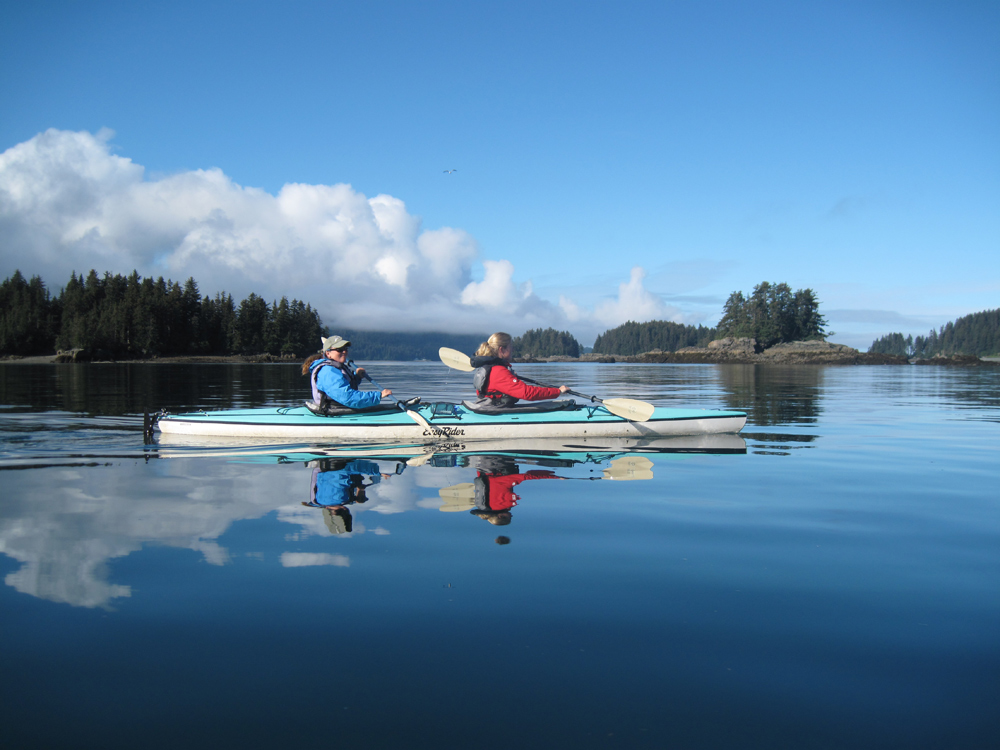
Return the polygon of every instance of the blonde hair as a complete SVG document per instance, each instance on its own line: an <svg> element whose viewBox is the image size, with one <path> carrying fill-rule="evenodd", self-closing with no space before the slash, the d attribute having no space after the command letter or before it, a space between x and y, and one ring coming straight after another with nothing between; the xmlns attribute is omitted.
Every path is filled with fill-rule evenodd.
<svg viewBox="0 0 1000 750"><path fill-rule="evenodd" d="M512 337L508 334L504 332L497 332L490 336L488 340L480 345L476 352L476 356L488 356L499 357L499 350L504 347L512 347Z"/></svg>

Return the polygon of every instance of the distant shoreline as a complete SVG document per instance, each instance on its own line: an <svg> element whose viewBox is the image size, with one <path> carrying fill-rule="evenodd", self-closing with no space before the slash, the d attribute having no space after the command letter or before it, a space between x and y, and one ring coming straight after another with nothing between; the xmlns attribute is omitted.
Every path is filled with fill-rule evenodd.
<svg viewBox="0 0 1000 750"><path fill-rule="evenodd" d="M759 351L753 339L725 338L711 342L707 347L689 347L670 352L656 350L637 355L626 356L587 354L579 358L551 357L521 360L527 362L583 362L665 364L755 364L788 365L914 365L990 366L1000 364L1000 358L980 358L969 355L939 356L929 359L909 359L905 356L862 352L847 346L821 341L803 341L779 344Z"/></svg>
<svg viewBox="0 0 1000 750"><path fill-rule="evenodd" d="M783 344L758 352L743 340L724 339L704 348L689 347L674 352L652 351L637 355L609 355L588 353L578 357L558 356L531 358L514 358L514 364L556 363L561 364L586 363L611 364L761 364L784 365L901 365L1000 366L1000 357L977 357L969 355L939 356L929 359L908 359L904 356L863 353L847 346L818 341ZM10 356L0 360L0 364L16 364L27 365L76 363L99 364L288 364L301 365L305 358L284 358L266 354L253 355L203 356L195 355L113 360L103 359L72 359L67 352L48 355L24 357Z"/></svg>
<svg viewBox="0 0 1000 750"><path fill-rule="evenodd" d="M127 359L89 359L81 358L74 361L62 360L59 353L49 355L22 357L13 356L1 359L0 364L160 364L237 364L270 363L301 364L305 358L285 359L268 355L260 355L248 356L242 355L220 356L202 356L198 355Z"/></svg>

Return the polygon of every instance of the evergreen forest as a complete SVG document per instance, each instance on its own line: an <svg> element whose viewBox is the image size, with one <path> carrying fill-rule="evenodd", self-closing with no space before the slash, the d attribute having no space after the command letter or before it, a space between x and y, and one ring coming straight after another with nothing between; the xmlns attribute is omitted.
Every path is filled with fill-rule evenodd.
<svg viewBox="0 0 1000 750"><path fill-rule="evenodd" d="M318 349L323 330L320 316L309 304L285 298L270 304L253 293L237 305L231 295L219 292L213 297L202 297L193 277L183 285L169 280L140 277L134 270L128 277L106 273L101 277L93 270L86 276L74 274L58 295L52 296L38 275L27 281L18 270L0 285L0 355L31 355L52 353L57 350L84 349L94 357L120 359L163 356L261 354L304 356Z"/></svg>
<svg viewBox="0 0 1000 750"><path fill-rule="evenodd" d="M522 336L513 338L513 348L516 356L523 358L534 358L556 356L566 356L576 358L580 356L581 348L578 342L569 332L556 330L552 328L540 329L527 330Z"/></svg>
<svg viewBox="0 0 1000 750"><path fill-rule="evenodd" d="M644 323L629 321L598 336L593 347L593 353L624 356L640 354L654 350L671 351L686 347L705 347L716 335L716 329L702 326L692 326L666 321L652 321Z"/></svg>
<svg viewBox="0 0 1000 750"><path fill-rule="evenodd" d="M869 349L869 353L893 354L915 358L931 358L935 356L970 355L980 357L1000 354L1000 309L993 309L964 316L946 324L936 331L932 329L927 336L903 337L901 333L892 333L875 340Z"/></svg>

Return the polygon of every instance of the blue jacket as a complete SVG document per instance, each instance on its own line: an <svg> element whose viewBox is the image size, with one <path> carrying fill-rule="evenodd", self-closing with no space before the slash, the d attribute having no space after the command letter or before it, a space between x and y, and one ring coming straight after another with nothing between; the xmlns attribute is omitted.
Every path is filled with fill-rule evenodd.
<svg viewBox="0 0 1000 750"><path fill-rule="evenodd" d="M380 469L377 463L361 459L357 459L347 464L343 469L328 471L313 470L313 494L311 501L315 504L321 506L328 506L345 504L355 501L354 488L365 486L364 477L372 478L372 483L379 483L381 478Z"/></svg>
<svg viewBox="0 0 1000 750"><path fill-rule="evenodd" d="M312 363L310 367L310 378L315 386L314 391L319 390L326 394L329 398L346 407L354 409L360 409L378 405L382 399L379 391L359 391L355 385L352 371L345 372L328 359L322 358Z"/></svg>

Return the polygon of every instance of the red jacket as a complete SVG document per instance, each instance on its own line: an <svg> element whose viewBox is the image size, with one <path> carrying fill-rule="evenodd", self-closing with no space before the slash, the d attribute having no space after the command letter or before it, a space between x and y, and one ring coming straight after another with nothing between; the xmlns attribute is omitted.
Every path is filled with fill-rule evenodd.
<svg viewBox="0 0 1000 750"><path fill-rule="evenodd" d="M496 365L491 370L489 375L488 390L489 394L498 393L508 395L517 399L532 401L558 398L562 394L558 388L542 387L529 385L519 380L509 368Z"/></svg>
<svg viewBox="0 0 1000 750"><path fill-rule="evenodd" d="M517 504L519 497L514 491L514 487L524 481L535 479L555 479L559 477L549 470L531 470L523 474L516 474L495 476L484 472L479 472L479 476L487 482L487 501L490 510L496 511L507 510Z"/></svg>

